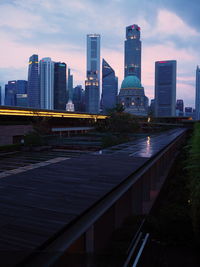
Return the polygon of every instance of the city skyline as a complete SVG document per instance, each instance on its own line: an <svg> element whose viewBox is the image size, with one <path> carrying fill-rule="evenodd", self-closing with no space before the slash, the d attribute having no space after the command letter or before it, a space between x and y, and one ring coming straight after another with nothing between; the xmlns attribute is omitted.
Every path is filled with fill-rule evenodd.
<svg viewBox="0 0 200 267"><path fill-rule="evenodd" d="M87 0L83 2L77 0L72 3L66 3L60 0L56 3L50 0L41 2L39 1L28 1L17 0L13 1L3 1L0 6L3 15L1 23L0 34L2 42L1 44L0 67L0 83L3 89L5 83L10 80L27 79L27 66L28 58L33 54L38 54L40 59L44 57L51 57L55 62L64 61L67 65L71 67L75 82L74 85L80 84L84 85L86 60L85 51L86 51L85 36L91 32L100 34L102 39L101 54L114 68L119 79L119 88L123 79L123 47L125 38L124 29L127 25L138 24L141 28L141 40L143 45L142 58L142 83L145 88L146 94L149 98L153 98L154 94L154 65L156 60L177 60L177 98L184 99L185 105L194 107L195 85L195 70L200 61L200 53L197 49L198 42L200 41L200 32L198 32L198 2L194 0L192 4L185 1L162 1L162 3L154 0L150 3L147 1L130 1L110 0L108 5L104 5L104 1L97 3ZM179 7L184 2L185 10ZM134 7L134 18L131 14Z"/></svg>

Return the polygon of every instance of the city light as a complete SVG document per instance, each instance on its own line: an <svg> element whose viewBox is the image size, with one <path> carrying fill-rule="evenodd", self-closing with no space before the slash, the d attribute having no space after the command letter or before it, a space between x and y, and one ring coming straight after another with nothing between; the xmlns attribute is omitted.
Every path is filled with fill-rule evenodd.
<svg viewBox="0 0 200 267"><path fill-rule="evenodd" d="M105 119L108 117L104 115L90 114L84 114L72 113L62 112L46 111L28 110L23 110L11 109L7 108L9 109L0 109L0 116L3 115L21 116L40 117L49 117L68 118L76 118L85 119L83 118L90 119Z"/></svg>

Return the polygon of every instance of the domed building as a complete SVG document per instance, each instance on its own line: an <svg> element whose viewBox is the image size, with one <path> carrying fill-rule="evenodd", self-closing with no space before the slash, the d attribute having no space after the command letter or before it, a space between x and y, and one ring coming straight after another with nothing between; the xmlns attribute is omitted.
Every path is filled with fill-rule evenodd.
<svg viewBox="0 0 200 267"><path fill-rule="evenodd" d="M148 108L148 98L145 96L144 89L141 84L141 83L137 76L131 75L126 77L125 78L122 83L118 98L119 103L123 105L125 109L125 112L140 116L147 116Z"/></svg>

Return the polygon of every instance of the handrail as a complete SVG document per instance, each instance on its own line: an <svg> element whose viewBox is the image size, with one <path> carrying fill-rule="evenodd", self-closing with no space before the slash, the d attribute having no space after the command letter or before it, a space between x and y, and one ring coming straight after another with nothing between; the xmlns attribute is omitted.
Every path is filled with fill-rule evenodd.
<svg viewBox="0 0 200 267"><path fill-rule="evenodd" d="M147 242L149 237L149 233L146 234L141 246L139 251L133 264L132 267L136 267L142 254L142 253Z"/></svg>

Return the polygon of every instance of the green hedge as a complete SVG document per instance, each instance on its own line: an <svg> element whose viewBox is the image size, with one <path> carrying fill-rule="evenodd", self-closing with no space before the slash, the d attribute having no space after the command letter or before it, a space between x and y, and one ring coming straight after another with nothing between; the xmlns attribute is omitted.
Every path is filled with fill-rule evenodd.
<svg viewBox="0 0 200 267"><path fill-rule="evenodd" d="M200 244L200 123L196 123L194 129L194 130L189 149L189 153L187 163L187 167L189 175L189 180L190 200L189 200L191 207L191 214L193 225L193 227L197 242Z"/></svg>
<svg viewBox="0 0 200 267"><path fill-rule="evenodd" d="M8 145L0 146L0 152L9 152L19 150L21 146L20 144L10 144L12 145Z"/></svg>

